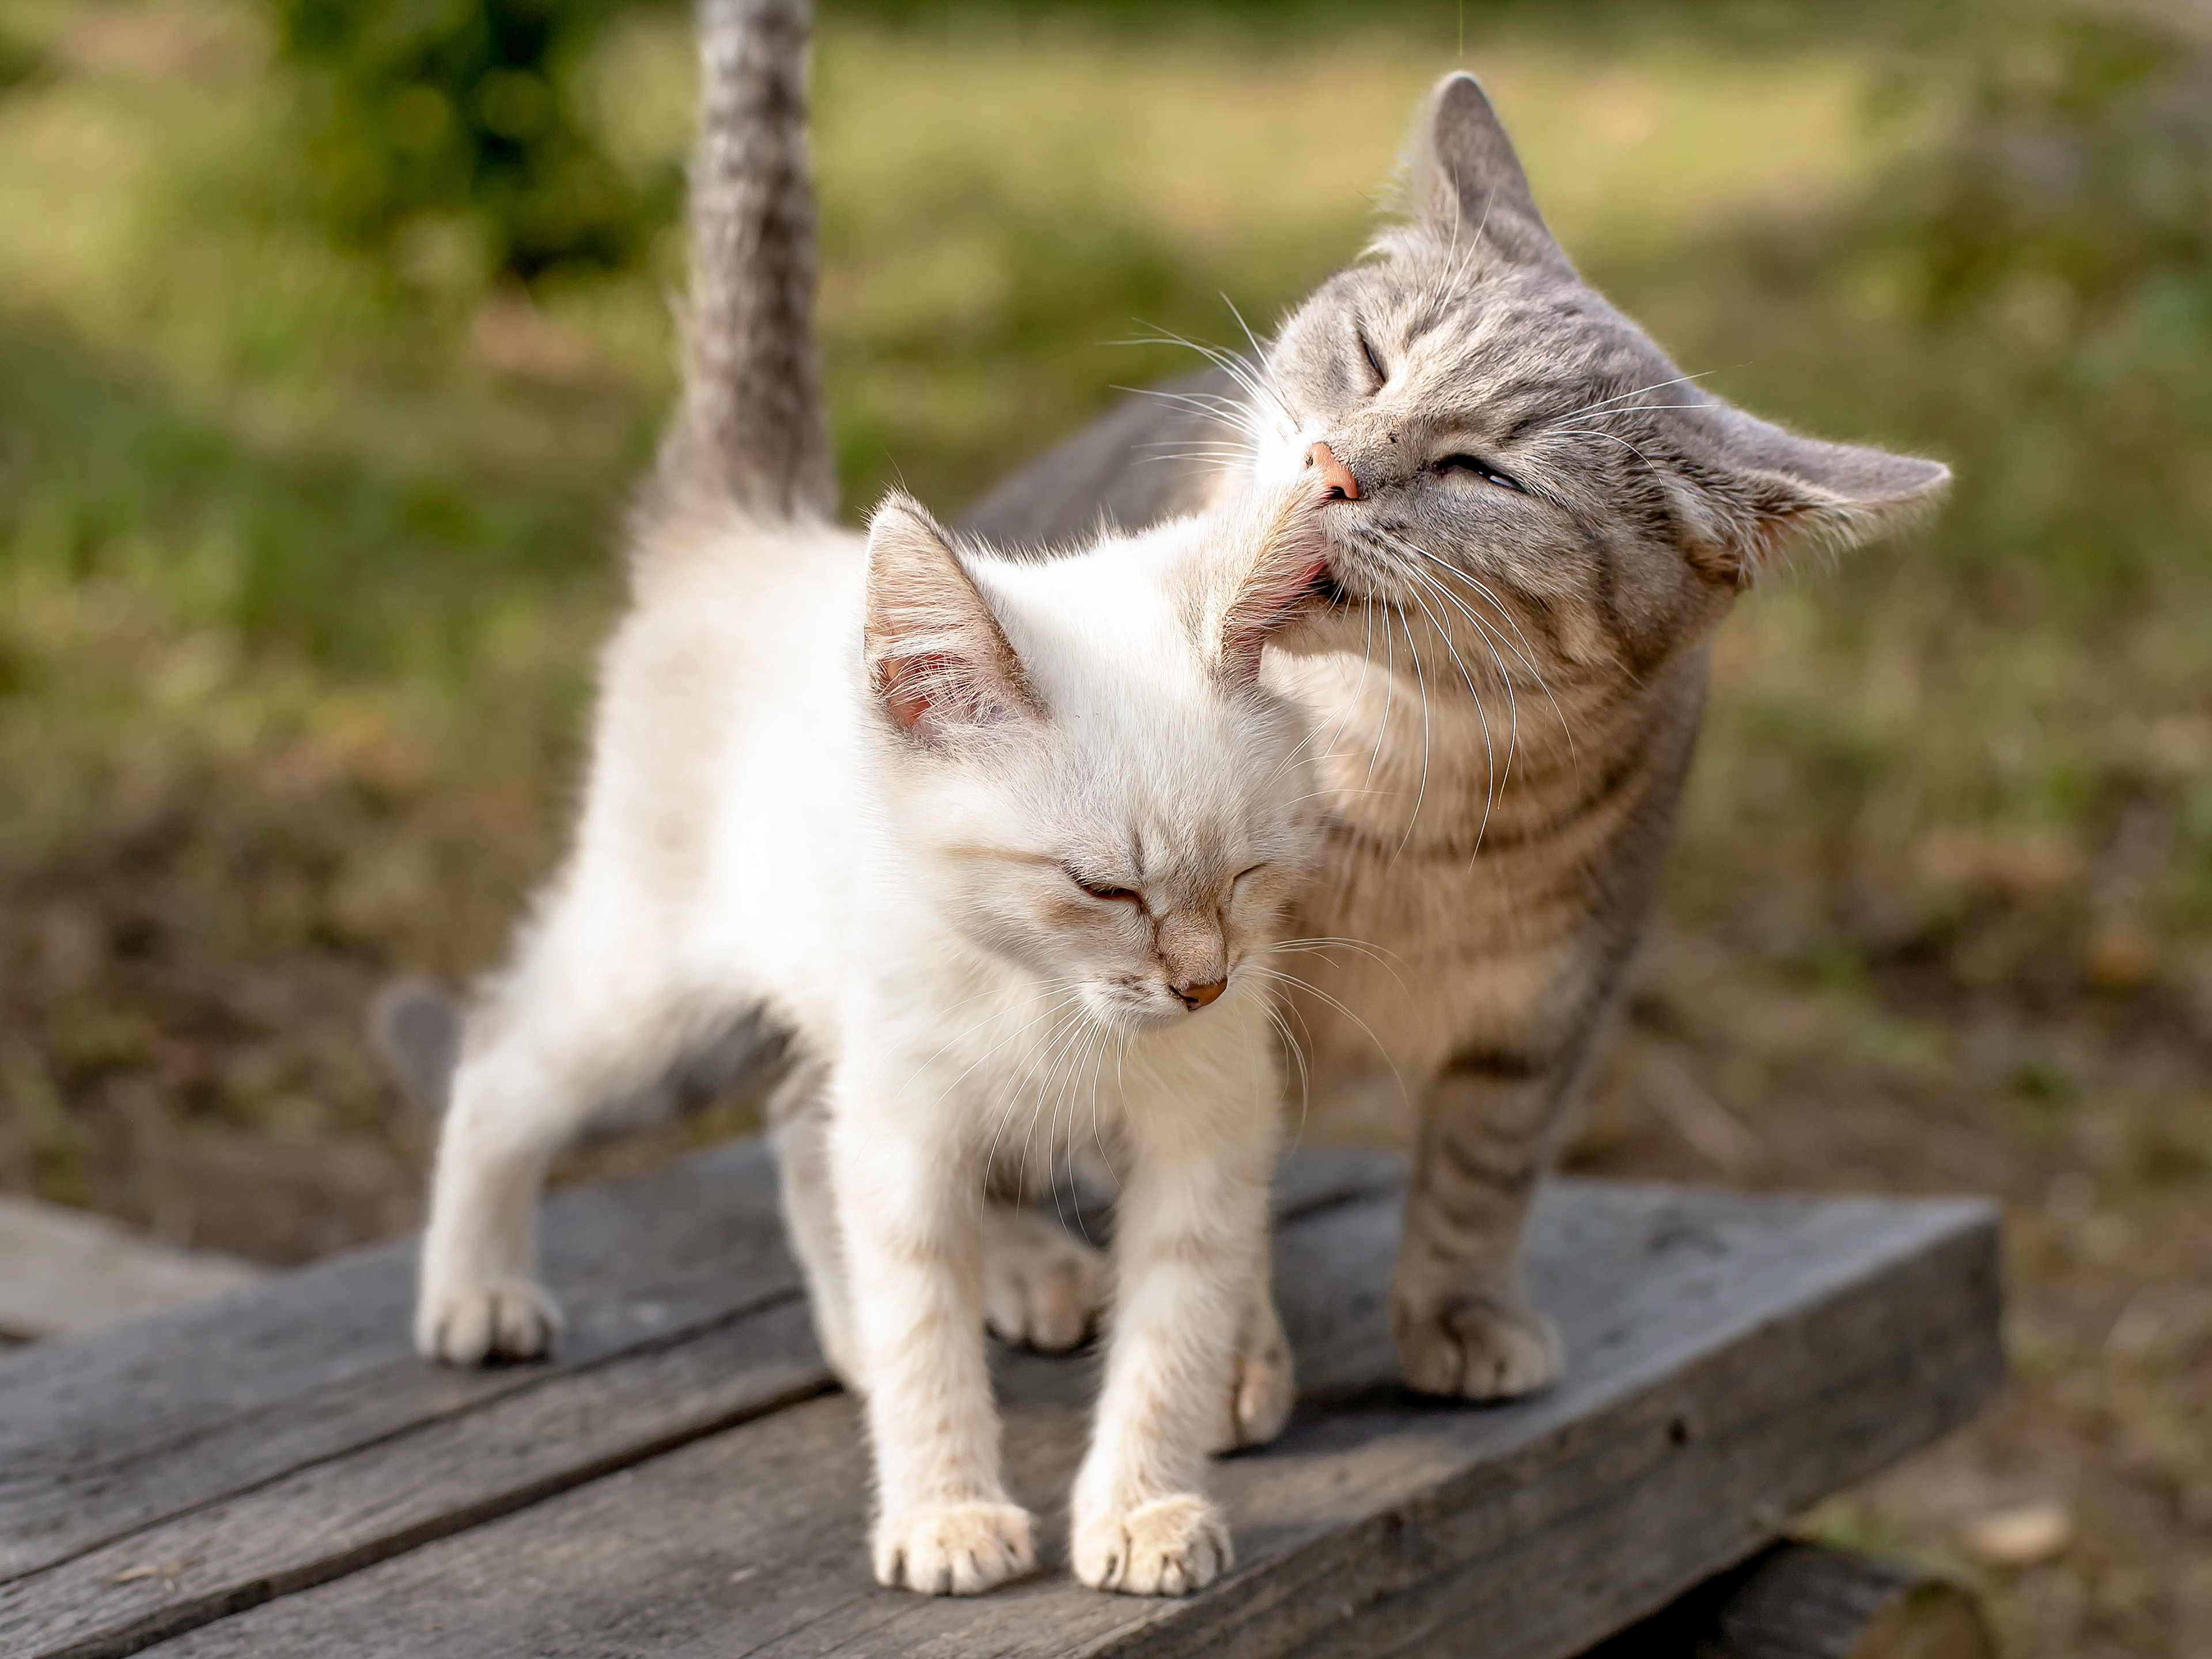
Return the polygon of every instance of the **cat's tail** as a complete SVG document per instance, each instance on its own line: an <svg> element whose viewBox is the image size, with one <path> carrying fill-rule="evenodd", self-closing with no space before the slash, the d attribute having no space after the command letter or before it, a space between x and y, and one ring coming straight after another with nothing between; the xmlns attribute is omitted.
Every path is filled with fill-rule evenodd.
<svg viewBox="0 0 2212 1659"><path fill-rule="evenodd" d="M806 82L811 24L811 0L699 0L697 16L702 73L698 143L690 177L690 292L680 310L683 397L643 503L649 515L734 507L757 520L825 520L835 515L836 495L813 330L817 211L808 170Z"/></svg>

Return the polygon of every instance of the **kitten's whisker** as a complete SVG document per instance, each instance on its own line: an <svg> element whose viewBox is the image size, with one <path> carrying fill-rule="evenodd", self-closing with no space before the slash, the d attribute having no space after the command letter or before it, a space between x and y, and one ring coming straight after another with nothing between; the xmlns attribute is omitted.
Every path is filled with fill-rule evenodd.
<svg viewBox="0 0 2212 1659"><path fill-rule="evenodd" d="M1016 1087L1017 1098L1026 1097L1030 1103L1030 1121L1024 1138L1020 1163L1025 1191L1026 1173L1030 1165L1030 1151L1044 1104L1044 1092L1059 1067L1060 1055L1082 1030L1085 1012L1079 1005L1073 1017L1055 1028L1038 1053L1032 1056L1030 1066ZM1033 1090L1030 1085L1037 1066L1048 1054L1052 1055L1052 1069L1047 1072L1043 1084ZM1048 1127L1044 1164L1049 1186L1051 1178L1051 1131Z"/></svg>
<svg viewBox="0 0 2212 1659"><path fill-rule="evenodd" d="M1299 976L1275 968L1255 965L1249 970L1291 986L1327 1004L1359 1028L1382 1058L1400 1091L1402 1098L1410 1111L1411 1101L1403 1079L1385 1047L1367 1024L1341 1001Z"/></svg>

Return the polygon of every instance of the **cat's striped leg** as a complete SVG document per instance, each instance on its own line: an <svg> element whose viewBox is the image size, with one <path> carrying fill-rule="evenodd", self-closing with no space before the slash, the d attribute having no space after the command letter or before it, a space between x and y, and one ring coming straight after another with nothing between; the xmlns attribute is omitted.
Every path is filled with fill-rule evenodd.
<svg viewBox="0 0 2212 1659"><path fill-rule="evenodd" d="M1551 1158L1580 1075L1579 1056L1565 1064L1534 1065L1510 1052L1470 1047L1449 1061L1421 1101L1419 1136L1393 1291L1392 1321L1405 1382L1420 1392L1480 1400L1511 1399L1547 1388L1563 1375L1564 1349L1554 1324L1529 1300L1522 1280L1521 1237L1538 1183Z"/></svg>

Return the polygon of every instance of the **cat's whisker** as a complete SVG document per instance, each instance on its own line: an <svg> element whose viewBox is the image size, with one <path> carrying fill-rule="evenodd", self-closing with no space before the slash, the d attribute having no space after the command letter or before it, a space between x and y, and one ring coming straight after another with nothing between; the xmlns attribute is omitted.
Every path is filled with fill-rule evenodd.
<svg viewBox="0 0 2212 1659"><path fill-rule="evenodd" d="M1419 694L1422 720L1422 763L1414 800L1408 813L1405 830L1392 860L1401 854L1410 841L1425 799L1425 788L1431 757L1431 728L1427 684L1410 621L1401 609L1397 613L1400 624L1404 629Z"/></svg>
<svg viewBox="0 0 2212 1659"><path fill-rule="evenodd" d="M1480 578L1409 542L1402 542L1403 550L1431 563L1447 574L1466 582L1500 615L1516 638L1518 646L1508 645L1550 703L1569 750L1571 763L1579 768L1579 757L1571 725L1539 665L1533 660L1532 650L1509 607ZM1452 600L1488 642L1493 637L1494 627L1477 617L1456 595ZM1511 699L1511 677L1506 673L1494 642L1490 647Z"/></svg>
<svg viewBox="0 0 2212 1659"><path fill-rule="evenodd" d="M1384 607L1384 623L1383 635L1386 649L1384 684L1384 705L1377 728L1374 750L1370 755L1366 780L1366 784L1371 787L1375 770L1379 763L1389 726L1394 700L1396 678L1395 665L1395 636L1391 623L1395 607L1386 604Z"/></svg>
<svg viewBox="0 0 2212 1659"><path fill-rule="evenodd" d="M1475 846L1478 850L1496 799L1499 782L1490 726L1479 689L1451 638L1451 635L1419 595L1422 586L1442 594L1436 582L1416 567L1407 567L1407 574L1416 579L1413 598L1445 644L1468 686L1482 734L1486 762L1486 798L1483 816L1475 837ZM1512 735L1509 736L1507 766L1510 767ZM1510 708L1512 695L1510 680L1506 682Z"/></svg>
<svg viewBox="0 0 2212 1659"><path fill-rule="evenodd" d="M1707 378L1717 371L1705 371L1692 374L1686 374L1637 387L1559 414L1551 418L1560 420L1575 418L1584 413L1623 403L1628 399L1672 386L1691 383ZM1708 405L1682 405L1681 408L1703 408Z"/></svg>
<svg viewBox="0 0 2212 1659"><path fill-rule="evenodd" d="M1594 428L1553 428L1549 429L1553 435L1595 437L1613 442L1628 450L1649 470L1656 475L1660 469L1641 449L1624 438Z"/></svg>

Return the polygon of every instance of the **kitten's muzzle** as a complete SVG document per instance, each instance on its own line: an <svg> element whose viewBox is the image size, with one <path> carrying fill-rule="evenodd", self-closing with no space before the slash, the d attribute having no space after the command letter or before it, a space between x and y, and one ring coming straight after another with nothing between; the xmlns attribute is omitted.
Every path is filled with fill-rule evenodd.
<svg viewBox="0 0 2212 1659"><path fill-rule="evenodd" d="M1200 983L1186 982L1171 988L1188 1009L1194 1012L1210 1005L1222 994L1227 982L1225 977Z"/></svg>

